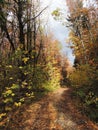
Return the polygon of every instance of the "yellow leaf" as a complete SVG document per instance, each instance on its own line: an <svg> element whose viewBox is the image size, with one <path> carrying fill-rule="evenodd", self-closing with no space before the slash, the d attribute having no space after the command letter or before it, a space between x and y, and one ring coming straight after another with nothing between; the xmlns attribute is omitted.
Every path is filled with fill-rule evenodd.
<svg viewBox="0 0 98 130"><path fill-rule="evenodd" d="M29 57L25 57L21 60L25 63L29 60Z"/></svg>

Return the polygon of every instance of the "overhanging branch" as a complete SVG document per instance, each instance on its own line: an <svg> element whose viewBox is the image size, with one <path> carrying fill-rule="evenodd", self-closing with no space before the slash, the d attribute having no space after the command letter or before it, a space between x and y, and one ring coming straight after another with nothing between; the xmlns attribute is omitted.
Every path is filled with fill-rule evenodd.
<svg viewBox="0 0 98 130"><path fill-rule="evenodd" d="M26 22L25 20L25 24L32 20L34 20L42 14L48 7L47 5L46 7L39 12L36 16L32 18L27 20Z"/></svg>

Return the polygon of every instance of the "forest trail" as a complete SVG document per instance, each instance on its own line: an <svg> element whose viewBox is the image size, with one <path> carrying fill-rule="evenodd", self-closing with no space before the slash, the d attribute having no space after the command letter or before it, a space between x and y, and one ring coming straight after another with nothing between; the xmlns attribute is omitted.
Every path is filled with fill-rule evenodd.
<svg viewBox="0 0 98 130"><path fill-rule="evenodd" d="M98 127L91 122L88 118L82 115L81 114L75 107L73 101L72 103L71 94L71 89L66 87L64 88L60 88L54 92L49 93L49 94L38 101L29 105L30 106L25 106L23 110L23 108L21 109L13 115L13 117L11 120L11 124L8 125L13 126L9 129L12 130L98 130Z"/></svg>

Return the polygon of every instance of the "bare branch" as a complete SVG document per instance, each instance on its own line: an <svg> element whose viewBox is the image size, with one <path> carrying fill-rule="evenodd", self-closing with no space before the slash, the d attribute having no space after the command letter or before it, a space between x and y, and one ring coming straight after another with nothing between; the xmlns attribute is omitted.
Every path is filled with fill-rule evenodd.
<svg viewBox="0 0 98 130"><path fill-rule="evenodd" d="M27 20L25 23L25 24L30 21L33 20L34 20L42 14L48 7L47 5L46 7L39 12L36 16L32 18Z"/></svg>

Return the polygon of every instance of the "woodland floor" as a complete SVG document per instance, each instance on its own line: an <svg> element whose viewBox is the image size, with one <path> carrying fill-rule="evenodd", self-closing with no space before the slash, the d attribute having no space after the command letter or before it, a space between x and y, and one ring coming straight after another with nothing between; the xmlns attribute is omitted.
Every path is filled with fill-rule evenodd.
<svg viewBox="0 0 98 130"><path fill-rule="evenodd" d="M50 93L39 100L23 108L21 108L16 112L12 116L12 118L8 125L12 127L10 128L6 128L6 130L98 130L98 126L97 126L91 122L88 118L81 114L78 109L77 110L74 104L74 103L71 98L71 89L66 87L64 88L59 88L57 91Z"/></svg>

